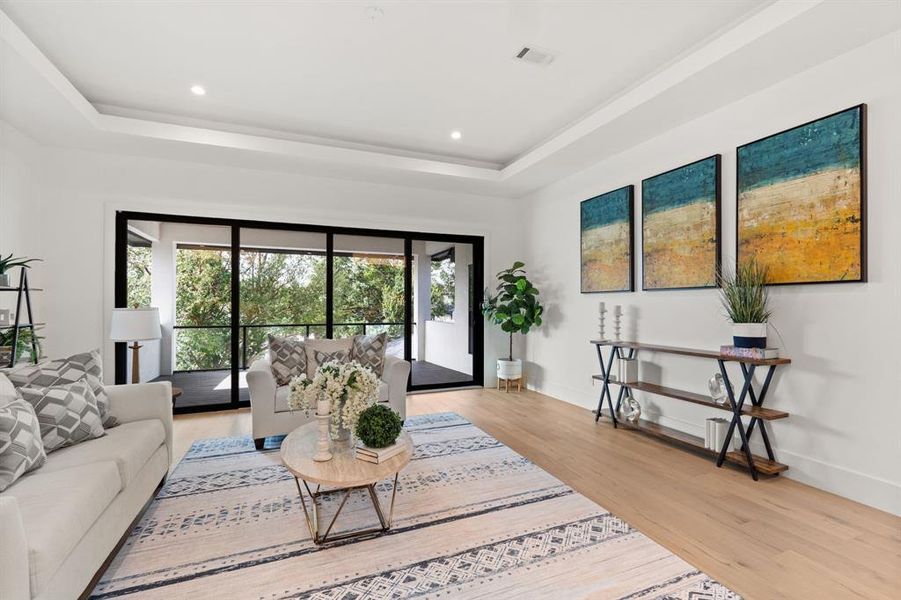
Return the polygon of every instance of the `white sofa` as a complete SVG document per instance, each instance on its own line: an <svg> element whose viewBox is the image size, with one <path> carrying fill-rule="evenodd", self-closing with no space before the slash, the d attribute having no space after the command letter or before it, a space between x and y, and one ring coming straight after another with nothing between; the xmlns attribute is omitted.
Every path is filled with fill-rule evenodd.
<svg viewBox="0 0 901 600"><path fill-rule="evenodd" d="M53 600L77 598L82 594L166 477L172 458L172 412L171 387L168 382L106 387L110 400L111 412L122 424L108 430L104 436L50 453L44 465L25 475L0 494L0 600L24 600L34 598Z"/></svg>
<svg viewBox="0 0 901 600"><path fill-rule="evenodd" d="M312 420L313 416L307 417L303 411L291 411L288 406L289 386L278 386L270 366L268 356L264 355L253 363L247 372L247 380L250 396L252 419L252 434L257 448L262 450L264 439L269 436L283 435ZM384 369L379 388L379 402L387 402L404 420L407 384L411 368L410 362L386 355Z"/></svg>

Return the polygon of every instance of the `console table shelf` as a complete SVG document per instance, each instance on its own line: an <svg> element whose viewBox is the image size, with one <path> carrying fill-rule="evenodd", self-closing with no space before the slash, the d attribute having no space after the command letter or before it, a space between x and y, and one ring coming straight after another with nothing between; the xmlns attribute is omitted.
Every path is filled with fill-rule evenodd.
<svg viewBox="0 0 901 600"><path fill-rule="evenodd" d="M638 423L624 422L618 422L628 429L633 429L670 442L687 447L692 450L709 454L716 455L719 451L706 448L702 438L645 420L640 419ZM775 475L788 469L788 466L756 455L752 455L756 469L763 475ZM726 453L726 460L739 466L746 466L746 457L741 451L731 451ZM610 416L609 412L602 410L602 417L609 420Z"/></svg>
<svg viewBox="0 0 901 600"><path fill-rule="evenodd" d="M621 382L610 379L609 383L632 389L681 400L696 404L729 412L733 411L731 403L717 404L712 401L709 396L640 381L630 382ZM763 420L777 420L789 417L789 412L753 406L742 408L742 415L756 417ZM603 381L604 377L600 375L592 375L593 379Z"/></svg>
<svg viewBox="0 0 901 600"><path fill-rule="evenodd" d="M762 407L777 366L791 364L789 358L756 359L724 355L715 351L625 341L591 340L596 349L602 374L591 376L603 384L595 419L610 418L615 428L620 425L699 451L716 455L718 468L725 461L747 467L753 479L758 480L758 474L777 475L789 467L776 461L763 421L770 421L787 418L790 413ZM639 350L716 360L725 384L728 399L725 404L717 404L708 396L648 382L619 382L612 379L611 374L614 358L634 358ZM631 396L633 389L720 410L731 412L733 416L722 448L716 451L706 448L703 439L674 429L644 420L636 422L623 422L616 417L624 396ZM757 424L767 452L767 458L752 455L748 441ZM737 398L726 368L727 362L739 364L744 380ZM757 367L767 368L765 379L759 390L755 390L754 374ZM741 450L730 450L736 428L741 436ZM621 386L614 409L610 384ZM602 347L610 347L611 351L605 364ZM746 427L741 417L750 417L750 423ZM744 406L747 399L752 406ZM608 409L603 409L606 398ZM628 356L622 355L628 350Z"/></svg>

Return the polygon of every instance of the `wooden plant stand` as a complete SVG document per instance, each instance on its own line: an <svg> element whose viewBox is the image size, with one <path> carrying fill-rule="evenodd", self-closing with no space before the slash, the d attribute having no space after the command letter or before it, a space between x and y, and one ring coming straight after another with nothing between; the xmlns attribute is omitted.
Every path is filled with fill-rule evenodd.
<svg viewBox="0 0 901 600"><path fill-rule="evenodd" d="M498 376L497 381L497 390L501 390L501 382L504 381L504 388L505 392L509 392L511 385L516 384L518 393L522 391L522 386L524 377L522 375L518 378L512 379L508 379Z"/></svg>
<svg viewBox="0 0 901 600"><path fill-rule="evenodd" d="M603 383L595 419L602 417L611 419L615 428L621 425L698 451L716 455L716 465L720 468L725 460L747 468L754 481L758 480L758 474L776 475L788 469L788 465L777 463L763 422L787 418L788 412L765 408L763 404L777 366L791 364L789 358L753 359L729 356L713 351L623 341L591 340L596 348L602 374L592 376ZM626 383L610 380L614 358L634 358L639 350L716 360L726 387L728 402L720 406L704 395L640 381ZM677 430L644 420L635 423L619 421L616 416L623 397L632 395L632 389L731 412L732 417L723 446L719 451L706 448L703 439ZM739 363L744 381L737 399L726 368L728 362ZM767 453L766 459L750 452L749 439L756 426L759 430ZM764 383L755 391L753 378L757 367L767 368ZM740 451L729 451L735 429L738 429L742 444ZM614 408L610 384L619 385L620 391ZM612 349L605 364L602 350L606 346ZM747 428L741 417L751 417ZM745 406L746 400L750 400L752 406ZM603 410L606 399L607 411Z"/></svg>

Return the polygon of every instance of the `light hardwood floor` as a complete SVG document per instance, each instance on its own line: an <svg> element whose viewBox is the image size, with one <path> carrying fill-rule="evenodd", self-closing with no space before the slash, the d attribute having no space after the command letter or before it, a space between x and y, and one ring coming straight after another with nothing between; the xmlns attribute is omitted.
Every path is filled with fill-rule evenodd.
<svg viewBox="0 0 901 600"><path fill-rule="evenodd" d="M408 414L454 411L700 569L749 599L799 598L804 599L862 598L901 599L901 518L781 477L753 482L744 471L733 468L716 469L711 460L633 432L613 429L610 424L596 424L590 411L533 392L509 393L486 389L408 396ZM250 434L249 410L177 417L175 426L176 456L181 456L195 439Z"/></svg>

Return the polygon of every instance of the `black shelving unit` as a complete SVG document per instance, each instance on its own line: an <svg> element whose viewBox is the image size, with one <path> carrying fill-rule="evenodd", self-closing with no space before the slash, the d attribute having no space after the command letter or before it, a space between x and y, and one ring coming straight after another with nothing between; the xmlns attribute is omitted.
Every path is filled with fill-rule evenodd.
<svg viewBox="0 0 901 600"><path fill-rule="evenodd" d="M30 289L28 282L27 267L20 267L19 285L15 287L0 287L0 292L17 292L14 323L8 326L0 326L0 329L11 329L13 333L11 357L7 366L11 367L15 365L19 335L22 330L30 330L31 350L32 363L38 364L39 355L35 330L42 324L34 322L30 293L40 289ZM21 311L23 299L25 304L27 322L21 322Z"/></svg>

